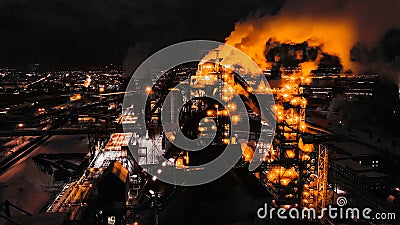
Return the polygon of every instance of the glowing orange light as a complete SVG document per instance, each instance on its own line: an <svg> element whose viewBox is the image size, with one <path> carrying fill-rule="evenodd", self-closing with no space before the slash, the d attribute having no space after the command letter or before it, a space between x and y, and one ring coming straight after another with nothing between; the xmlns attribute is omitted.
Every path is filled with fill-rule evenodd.
<svg viewBox="0 0 400 225"><path fill-rule="evenodd" d="M232 117L232 121L235 125L236 124L240 121L240 116L236 115L233 115Z"/></svg>
<svg viewBox="0 0 400 225"><path fill-rule="evenodd" d="M148 86L146 86L145 91L148 95L149 94L151 93L152 87Z"/></svg>

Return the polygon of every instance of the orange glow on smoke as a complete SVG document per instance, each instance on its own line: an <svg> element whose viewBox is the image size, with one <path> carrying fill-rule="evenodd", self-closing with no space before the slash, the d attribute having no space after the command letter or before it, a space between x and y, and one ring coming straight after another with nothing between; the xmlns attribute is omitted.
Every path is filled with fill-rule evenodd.
<svg viewBox="0 0 400 225"><path fill-rule="evenodd" d="M318 20L311 18L298 18L294 15L290 16L266 16L236 23L235 30L226 39L226 43L235 47L241 50L251 57L261 68L270 68L271 64L265 59L265 53L267 49L266 43L270 38L280 43L293 44L307 41L310 47L321 47L322 51L339 57L345 69L351 68L353 64L350 59L350 50L356 42L355 31L354 27L350 19L342 18L322 19ZM315 62L301 64L304 75L309 75L310 69L315 69L318 64L319 57ZM300 53L296 53L296 57L300 57Z"/></svg>

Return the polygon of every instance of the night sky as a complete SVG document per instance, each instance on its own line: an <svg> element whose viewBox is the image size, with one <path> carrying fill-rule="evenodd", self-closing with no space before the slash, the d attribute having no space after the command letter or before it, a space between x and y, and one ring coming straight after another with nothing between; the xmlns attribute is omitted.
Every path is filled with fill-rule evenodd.
<svg viewBox="0 0 400 225"><path fill-rule="evenodd" d="M145 56L166 46L180 41L198 39L208 39L222 41L231 31L237 21L244 20L250 13L273 13L278 11L284 2L277 0L270 1L264 0L254 0L238 1L224 0L220 1L210 0L195 1L191 0L146 0L140 1L126 0L3 0L0 3L0 66L23 66L35 63L52 67L69 66L103 65L111 63L122 64L130 49L131 53Z"/></svg>

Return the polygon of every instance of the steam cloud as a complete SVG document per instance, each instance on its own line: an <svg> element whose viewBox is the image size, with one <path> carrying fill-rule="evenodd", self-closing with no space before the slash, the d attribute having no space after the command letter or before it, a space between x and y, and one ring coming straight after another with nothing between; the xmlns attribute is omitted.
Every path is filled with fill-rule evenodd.
<svg viewBox="0 0 400 225"><path fill-rule="evenodd" d="M358 44L364 46L364 52L370 54L369 49L377 45L387 30L400 27L400 18L398 13L400 10L400 2L385 0L380 1L370 0L336 0L330 1L308 0L288 0L277 15L260 15L260 13L252 13L245 21L237 22L234 30L226 39L226 43L236 47L248 54L261 68L268 68L272 65L266 60L265 54L274 46L265 44L271 39L278 43L295 44L302 43L306 41L310 47L317 47L323 52L339 57L344 70L350 69L356 73L372 70L376 72L381 72L383 63L376 59L373 63L365 61L362 57L352 57L350 53L354 46ZM316 57L318 59L303 63L303 74L307 75L311 69L317 68L320 57ZM390 69L389 73L393 74L392 66L383 66Z"/></svg>

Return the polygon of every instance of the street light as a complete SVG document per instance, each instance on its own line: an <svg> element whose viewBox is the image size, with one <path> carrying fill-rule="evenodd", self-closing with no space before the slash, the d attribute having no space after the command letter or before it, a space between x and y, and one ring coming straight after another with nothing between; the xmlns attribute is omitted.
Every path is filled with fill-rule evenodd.
<svg viewBox="0 0 400 225"><path fill-rule="evenodd" d="M149 189L149 193L151 194L150 201L151 199L151 208L153 209L154 213L154 225L158 225L159 223L159 211L161 207L160 201L159 203L160 194L155 192L156 191L150 190Z"/></svg>

